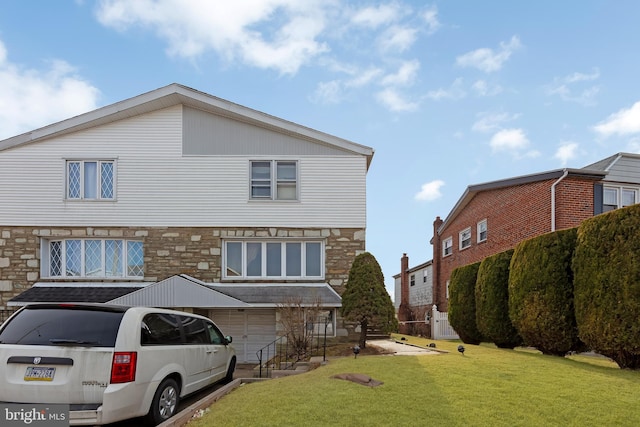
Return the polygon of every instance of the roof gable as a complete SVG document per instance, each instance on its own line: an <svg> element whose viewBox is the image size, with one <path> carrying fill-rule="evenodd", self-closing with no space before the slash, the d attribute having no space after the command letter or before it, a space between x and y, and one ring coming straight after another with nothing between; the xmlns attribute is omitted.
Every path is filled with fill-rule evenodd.
<svg viewBox="0 0 640 427"><path fill-rule="evenodd" d="M250 307L247 303L221 293L207 286L202 282L189 276L183 275L177 275L144 287L135 291L109 301L112 304L135 306L139 305L161 307L217 307L221 308L242 307Z"/></svg>
<svg viewBox="0 0 640 427"><path fill-rule="evenodd" d="M177 105L182 105L206 112L229 118L283 134L357 154L365 156L369 165L374 153L372 148L362 145L278 118L193 89L179 84L174 83L164 87L52 124L11 138L0 141L0 151L93 127L129 118Z"/></svg>

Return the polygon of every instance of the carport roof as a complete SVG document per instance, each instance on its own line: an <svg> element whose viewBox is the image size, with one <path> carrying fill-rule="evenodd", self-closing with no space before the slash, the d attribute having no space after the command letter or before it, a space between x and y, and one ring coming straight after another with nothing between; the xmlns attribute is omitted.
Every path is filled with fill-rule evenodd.
<svg viewBox="0 0 640 427"><path fill-rule="evenodd" d="M92 302L125 305L138 305L162 307L234 308L267 307L275 307L292 302L296 299L304 306L314 305L319 301L324 307L341 307L341 298L328 283L231 283L227 284L213 283L206 283L182 273L152 284L110 283L106 284L88 283L55 283L39 282L26 291L8 301L8 305L17 306L39 302Z"/></svg>

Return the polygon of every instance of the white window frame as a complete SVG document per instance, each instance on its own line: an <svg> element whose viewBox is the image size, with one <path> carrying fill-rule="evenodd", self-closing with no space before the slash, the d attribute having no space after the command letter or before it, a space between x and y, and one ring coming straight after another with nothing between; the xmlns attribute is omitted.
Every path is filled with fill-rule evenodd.
<svg viewBox="0 0 640 427"><path fill-rule="evenodd" d="M631 205L623 203L623 195L625 192L629 193L629 192L633 193L635 202L631 204L637 204L639 201L639 196L640 188L638 187L606 185L603 188L603 212L605 212L624 207ZM606 196L607 190L615 193L615 203L607 203Z"/></svg>
<svg viewBox="0 0 640 427"><path fill-rule="evenodd" d="M477 243L483 242L487 240L488 229L487 224L487 219L483 219L477 223ZM482 235L484 232L484 238Z"/></svg>
<svg viewBox="0 0 640 427"><path fill-rule="evenodd" d="M41 239L41 276L46 278L89 279L104 279L123 278L135 280L144 278L145 265L144 260L144 243L139 240L120 239L78 238L71 238L67 239ZM106 266L107 258L105 247L107 241L120 242L122 251L119 261L119 270L123 273L108 275ZM95 275L87 274L87 247L85 243L89 241L97 241L101 245L99 262L101 274ZM80 246L79 270L79 275L69 274L69 266L67 262L67 252L66 248L70 241L77 242ZM129 274L129 245L134 243L143 245L141 246L142 253L140 261L142 262L140 274L132 275ZM54 276L51 272L53 266L51 248L54 243L58 245L60 250L59 259L59 266L60 274Z"/></svg>
<svg viewBox="0 0 640 427"><path fill-rule="evenodd" d="M411 274L410 277L410 286L415 286L416 283L415 278L416 280L416 276L415 274Z"/></svg>
<svg viewBox="0 0 640 427"><path fill-rule="evenodd" d="M472 238L471 227L467 227L467 228L459 232L459 249L462 250L469 248L471 245Z"/></svg>
<svg viewBox="0 0 640 427"><path fill-rule="evenodd" d="M323 240L274 239L272 240L247 239L243 240L239 239L229 239L222 242L223 251L222 262L222 280L287 280L291 279L300 280L304 279L323 280L325 275L325 245ZM300 244L300 275L287 275L287 244ZM268 275L268 249L267 244L277 243L280 244L280 275ZM228 262L228 244L240 243L241 253L240 267L237 275L228 274L229 269ZM307 274L307 257L309 248L308 244L319 244L319 275L311 275ZM249 275L249 262L248 262L250 247L257 248L254 244L260 244L260 275Z"/></svg>
<svg viewBox="0 0 640 427"><path fill-rule="evenodd" d="M444 259L444 257L452 255L453 251L453 239L452 237L448 237L442 241L442 255Z"/></svg>
<svg viewBox="0 0 640 427"><path fill-rule="evenodd" d="M116 159L65 159L65 199L71 201L113 201L116 199L117 167ZM95 197L87 197L85 173L87 169L86 166L89 163L96 163L96 180L91 186L95 185ZM103 195L103 168L108 165L111 165L111 178L110 197ZM70 169L72 164L79 164L78 178L79 182L74 186L71 185ZM78 194L71 194L73 188L77 188Z"/></svg>
<svg viewBox="0 0 640 427"><path fill-rule="evenodd" d="M290 201L294 202L299 200L299 164L297 160L251 160L249 166L249 200L286 201ZM262 177L258 178L253 176L254 166L257 163L269 163L269 177ZM284 165L289 164L295 166L295 178L283 177L278 177L279 165ZM280 195L280 189L291 189L293 186L293 197L284 197ZM261 188L268 189L269 194L261 195L253 191ZM285 191L286 195L291 191Z"/></svg>

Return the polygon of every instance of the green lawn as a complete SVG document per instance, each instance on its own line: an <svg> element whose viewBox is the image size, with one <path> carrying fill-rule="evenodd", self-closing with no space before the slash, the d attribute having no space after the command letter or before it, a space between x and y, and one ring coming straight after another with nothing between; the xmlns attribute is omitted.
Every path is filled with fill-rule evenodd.
<svg viewBox="0 0 640 427"><path fill-rule="evenodd" d="M437 341L437 347L451 353L432 356L374 356L348 357L332 360L326 365L301 375L243 385L214 404L203 418L189 423L190 427L217 426L523 426L640 426L640 372L621 370L613 363L601 358L578 356L563 358L542 355L534 351L498 349L491 345L465 345L466 351L463 356L456 350L459 342ZM385 384L373 388L329 377L341 373L363 373ZM409 343L426 344L433 341L408 337Z"/></svg>

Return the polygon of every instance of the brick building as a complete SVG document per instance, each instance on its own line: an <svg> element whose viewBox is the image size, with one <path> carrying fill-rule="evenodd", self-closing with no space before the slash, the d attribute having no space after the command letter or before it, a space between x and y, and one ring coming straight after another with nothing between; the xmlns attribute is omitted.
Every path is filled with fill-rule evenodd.
<svg viewBox="0 0 640 427"><path fill-rule="evenodd" d="M583 220L612 209L638 203L640 199L640 154L619 153L580 169L561 169L469 186L444 220L439 217L434 221L433 254L433 301L440 311L447 311L449 277L455 268L480 261L486 257L514 247L520 241L549 232L578 226Z"/></svg>

